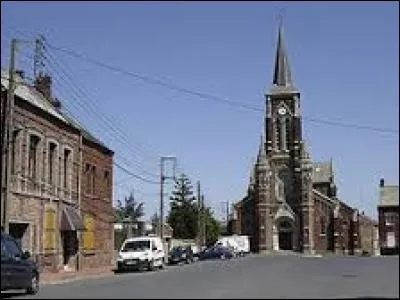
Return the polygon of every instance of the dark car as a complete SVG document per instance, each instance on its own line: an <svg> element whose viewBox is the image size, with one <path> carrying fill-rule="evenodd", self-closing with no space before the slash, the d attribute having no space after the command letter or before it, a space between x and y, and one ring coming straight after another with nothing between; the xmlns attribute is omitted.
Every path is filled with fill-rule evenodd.
<svg viewBox="0 0 400 300"><path fill-rule="evenodd" d="M190 247L176 247L172 248L169 254L169 258L168 260L169 264L189 263L193 262L194 260L194 256L193 252Z"/></svg>
<svg viewBox="0 0 400 300"><path fill-rule="evenodd" d="M37 264L30 259L30 253L27 251L23 252L14 238L6 234L2 233L1 236L1 291L19 289L25 289L28 294L36 294L39 289L39 273Z"/></svg>
<svg viewBox="0 0 400 300"><path fill-rule="evenodd" d="M227 247L219 245L217 245L207 248L200 252L200 258L201 260L210 259L229 259L235 257L233 249L231 249Z"/></svg>

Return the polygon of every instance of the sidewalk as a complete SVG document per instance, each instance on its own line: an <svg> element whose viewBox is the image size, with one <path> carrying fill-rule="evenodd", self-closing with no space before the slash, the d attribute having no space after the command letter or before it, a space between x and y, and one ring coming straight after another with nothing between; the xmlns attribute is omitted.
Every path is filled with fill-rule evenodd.
<svg viewBox="0 0 400 300"><path fill-rule="evenodd" d="M113 275L113 269L115 268L114 264L109 266L105 266L87 269L80 271L75 272L60 270L58 273L46 272L40 274L40 280L41 284L55 284L77 280L86 279L92 279L104 277Z"/></svg>

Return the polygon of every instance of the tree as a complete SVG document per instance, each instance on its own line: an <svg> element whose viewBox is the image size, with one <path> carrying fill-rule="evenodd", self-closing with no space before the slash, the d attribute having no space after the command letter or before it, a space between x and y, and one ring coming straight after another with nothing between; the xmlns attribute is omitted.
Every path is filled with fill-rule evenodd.
<svg viewBox="0 0 400 300"><path fill-rule="evenodd" d="M169 224L173 229L173 233L176 238L188 239L192 239L196 237L197 233L197 215L198 209L197 205L195 201L196 199L193 195L193 187L189 178L185 174L181 174L175 182L174 190L172 191L172 195L170 198L170 204L171 208L167 219Z"/></svg>
<svg viewBox="0 0 400 300"><path fill-rule="evenodd" d="M131 192L129 196L130 197L125 197L124 202L123 204L119 199L118 202L117 206L115 209L115 218L116 222L121 222L126 218L130 218L132 222L137 222L140 218L144 216L144 203L142 202L138 202L135 200L133 192Z"/></svg>
<svg viewBox="0 0 400 300"><path fill-rule="evenodd" d="M205 232L206 238L206 243L207 245L212 244L214 244L217 240L221 232L221 229L220 224L216 218L214 216L212 211L210 207L206 207L204 210L204 218L206 226L206 234Z"/></svg>

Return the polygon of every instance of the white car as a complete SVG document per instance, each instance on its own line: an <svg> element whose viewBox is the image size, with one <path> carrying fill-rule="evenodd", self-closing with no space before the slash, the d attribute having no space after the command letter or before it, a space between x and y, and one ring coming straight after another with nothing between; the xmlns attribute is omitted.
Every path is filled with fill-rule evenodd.
<svg viewBox="0 0 400 300"><path fill-rule="evenodd" d="M150 271L159 268L163 268L165 264L164 260L165 256L164 246L162 242L160 237L154 237L145 236L141 237L130 238L124 241L118 254L117 259L117 271L130 270L141 270L146 269Z"/></svg>

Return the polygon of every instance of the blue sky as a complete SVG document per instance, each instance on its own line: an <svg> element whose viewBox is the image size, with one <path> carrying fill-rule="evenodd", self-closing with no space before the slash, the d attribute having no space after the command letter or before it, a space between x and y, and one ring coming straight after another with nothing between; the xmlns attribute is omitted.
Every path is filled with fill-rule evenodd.
<svg viewBox="0 0 400 300"><path fill-rule="evenodd" d="M285 9L284 21L286 42L294 82L301 92L301 108L304 118L314 118L398 130L399 118L399 38L398 3L394 2L194 2L1 2L1 65L8 66L9 41L12 36L31 40L39 33L43 34L49 44L69 49L101 62L192 90L263 108L265 91L271 84L279 11ZM75 116L116 152L116 160L133 172L153 180L158 179L142 171L158 176L160 155L175 155L178 159L178 170L187 173L193 183L200 180L207 204L212 206L220 217L223 213L223 201L236 202L245 195L249 178L251 163L257 153L264 114L210 101L155 85L102 68L53 49L48 49L88 98L77 98L60 76L54 83L55 92ZM375 217L379 179L383 176L388 184L398 184L399 144L398 133L386 133L314 123L304 119L303 124L304 137L314 161L333 159L339 198ZM121 199L134 188L137 198L145 202L147 216L159 208L159 186L143 182L115 169L114 198ZM32 74L33 47L27 44L20 48L18 64ZM119 136L103 124L104 115L110 121L112 128L118 128ZM167 193L172 185L169 181L166 186ZM51 71L51 63L46 68Z"/></svg>

